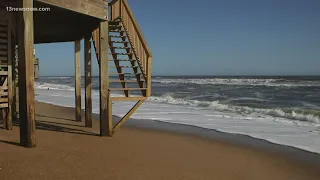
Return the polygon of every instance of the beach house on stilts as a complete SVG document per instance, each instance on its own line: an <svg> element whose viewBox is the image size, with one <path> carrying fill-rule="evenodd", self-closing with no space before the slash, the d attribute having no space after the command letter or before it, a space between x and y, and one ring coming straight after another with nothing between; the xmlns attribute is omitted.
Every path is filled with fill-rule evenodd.
<svg viewBox="0 0 320 180"><path fill-rule="evenodd" d="M98 61L99 69L100 113L100 136L112 136L134 112L151 94L151 67L152 55L127 0L114 0L110 2L103 0L1 0L0 5L0 75L2 84L0 84L0 106L4 123L4 128L8 130L12 129L12 121L17 120L20 130L20 144L26 147L36 147L36 141L35 132L36 128L34 83L35 69L34 44L66 42L74 42L75 64L75 121L81 121L81 85L80 42L84 39L85 97L85 127L92 127L92 100L91 96L92 86L92 65L91 52L95 52ZM113 125L112 118L112 104L116 101L136 101L136 103L120 121ZM18 56L14 55L16 44L18 48Z"/></svg>

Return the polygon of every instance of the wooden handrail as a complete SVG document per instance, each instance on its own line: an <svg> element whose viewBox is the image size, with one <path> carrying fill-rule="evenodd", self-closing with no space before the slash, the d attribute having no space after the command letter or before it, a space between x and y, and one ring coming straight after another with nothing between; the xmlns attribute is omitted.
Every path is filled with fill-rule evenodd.
<svg viewBox="0 0 320 180"><path fill-rule="evenodd" d="M142 33L142 32L139 27L137 22L131 10L129 5L128 4L127 0L120 0L124 3L123 4L127 10L129 16L133 23L133 25L135 28L135 29L138 33L139 38L143 43L143 45L147 52L149 57L152 57L152 54Z"/></svg>

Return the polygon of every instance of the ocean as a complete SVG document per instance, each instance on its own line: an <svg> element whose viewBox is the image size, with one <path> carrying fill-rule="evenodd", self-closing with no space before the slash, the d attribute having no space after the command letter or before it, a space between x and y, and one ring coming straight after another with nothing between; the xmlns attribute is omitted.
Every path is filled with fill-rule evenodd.
<svg viewBox="0 0 320 180"><path fill-rule="evenodd" d="M206 76L154 76L152 83L152 97L139 108L139 109L131 118L160 121L171 123L186 124L230 133L247 135L252 137L266 140L274 143L286 145L303 149L308 151L320 153L320 76L263 77L237 76L232 77ZM42 77L35 82L36 94L36 100L53 104L65 106L74 107L74 77ZM117 116L124 116L128 110L132 107L134 102L115 102L113 110L113 114ZM98 77L93 77L93 113L99 113L99 84ZM84 92L82 89L82 108L84 108ZM120 87L120 84L112 84L113 87ZM115 96L122 96L119 94L112 94Z"/></svg>

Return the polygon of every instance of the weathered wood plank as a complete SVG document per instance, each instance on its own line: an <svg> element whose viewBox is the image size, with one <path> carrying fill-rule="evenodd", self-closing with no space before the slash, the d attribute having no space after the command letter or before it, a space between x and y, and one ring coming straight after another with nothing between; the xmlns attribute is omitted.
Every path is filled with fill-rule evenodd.
<svg viewBox="0 0 320 180"><path fill-rule="evenodd" d="M113 102L116 101L136 101L143 100L147 100L147 98L145 97L110 97L110 98Z"/></svg>
<svg viewBox="0 0 320 180"><path fill-rule="evenodd" d="M7 54L7 50L0 50L0 56L6 56Z"/></svg>
<svg viewBox="0 0 320 180"><path fill-rule="evenodd" d="M7 125L7 113L5 108L2 108L1 111L1 118L3 122L3 127L5 128Z"/></svg>
<svg viewBox="0 0 320 180"><path fill-rule="evenodd" d="M7 33L1 32L0 33L0 38L7 38Z"/></svg>
<svg viewBox="0 0 320 180"><path fill-rule="evenodd" d="M0 56L0 61L7 61L7 57Z"/></svg>
<svg viewBox="0 0 320 180"><path fill-rule="evenodd" d="M100 136L112 136L112 124L110 124L110 122L112 123L110 119L109 113L110 107L108 110L108 104L107 102L109 98L109 93L108 89L109 85L108 66L108 54L109 44L108 46L109 40L108 25L108 21L105 21L100 23L100 40L99 38L100 44L99 42L100 47L99 51L100 59L99 73L100 93Z"/></svg>
<svg viewBox="0 0 320 180"><path fill-rule="evenodd" d="M8 75L8 71L0 71L0 76L4 76Z"/></svg>
<svg viewBox="0 0 320 180"><path fill-rule="evenodd" d="M4 104L0 104L0 108L7 108L8 107L8 103L2 103ZM5 126L6 126L6 125L5 124Z"/></svg>
<svg viewBox="0 0 320 180"><path fill-rule="evenodd" d="M84 46L85 67L85 126L88 127L92 128L92 74L92 67L91 50L91 46L90 35L86 37L85 36L84 41L85 45Z"/></svg>
<svg viewBox="0 0 320 180"><path fill-rule="evenodd" d="M0 103L3 103L8 102L8 98L0 98Z"/></svg>
<svg viewBox="0 0 320 180"><path fill-rule="evenodd" d="M147 78L147 91L146 96L149 97L151 96L151 92L152 78L152 57L149 57L147 60L147 72L146 70Z"/></svg>
<svg viewBox="0 0 320 180"><path fill-rule="evenodd" d="M12 57L13 59L12 52L12 46L13 48L12 41L12 23L13 22L9 21L8 26L8 32L7 30L8 37L7 35L8 41L8 48L7 53L8 61L7 78L8 96L8 108L7 117L6 130L12 130L12 126L13 106L13 90L12 71L12 61L13 63Z"/></svg>
<svg viewBox="0 0 320 180"><path fill-rule="evenodd" d="M76 118L76 121L80 122L81 120L81 71L80 66L81 68L80 49L81 49L80 44L80 40L76 40L75 43L75 100L76 110L75 114Z"/></svg>
<svg viewBox="0 0 320 180"><path fill-rule="evenodd" d="M0 38L0 43L5 44L7 44L7 38Z"/></svg>
<svg viewBox="0 0 320 180"><path fill-rule="evenodd" d="M108 134L110 137L113 136L114 133L113 128L112 109L112 100L110 98L110 90L108 94L109 97L107 99L107 105L108 121Z"/></svg>
<svg viewBox="0 0 320 180"><path fill-rule="evenodd" d="M0 26L0 32L6 32L6 27L4 26Z"/></svg>
<svg viewBox="0 0 320 180"><path fill-rule="evenodd" d="M107 3L103 1L89 0L35 0L37 1L51 5L62 8L77 12L83 14L102 19L102 20L106 20L108 12L107 13L108 5Z"/></svg>
<svg viewBox="0 0 320 180"><path fill-rule="evenodd" d="M30 148L36 146L35 125L35 118L34 95L34 67L33 63L34 59L33 51L34 47L34 36L33 11L20 11L18 21L19 58L19 105L20 129L20 143L24 146ZM33 0L21 0L21 7L28 8L33 8Z"/></svg>
<svg viewBox="0 0 320 180"><path fill-rule="evenodd" d="M0 45L0 49L3 50L7 50L7 45L1 44Z"/></svg>

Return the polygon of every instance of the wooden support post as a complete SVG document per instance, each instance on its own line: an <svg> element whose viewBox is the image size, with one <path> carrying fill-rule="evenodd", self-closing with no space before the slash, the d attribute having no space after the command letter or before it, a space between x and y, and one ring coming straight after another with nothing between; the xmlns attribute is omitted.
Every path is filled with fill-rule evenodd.
<svg viewBox="0 0 320 180"><path fill-rule="evenodd" d="M19 105L20 113L19 117L20 121L20 142L22 146L29 147L35 147L36 143L35 128L36 130L35 117L34 94L34 59L33 55L34 43L34 35L33 12L31 11L20 11L19 14L18 23L19 59L19 101L20 101ZM20 0L21 4L20 7L25 8L33 8L33 0Z"/></svg>
<svg viewBox="0 0 320 180"><path fill-rule="evenodd" d="M7 125L7 113L5 108L1 108L1 117L3 124L3 128L6 129Z"/></svg>
<svg viewBox="0 0 320 180"><path fill-rule="evenodd" d="M40 63L38 58L38 63L37 68L38 72L37 70L38 74L38 78L40 78Z"/></svg>
<svg viewBox="0 0 320 180"><path fill-rule="evenodd" d="M109 90L107 101L107 107L108 119L107 117L108 121L108 130L109 134L108 134L110 137L113 136L113 131L114 133L113 129L112 114L112 100L110 96L110 92Z"/></svg>
<svg viewBox="0 0 320 180"><path fill-rule="evenodd" d="M91 46L90 35L86 37L85 36L84 43L86 45L84 45L85 69L85 126L91 128L92 126L92 84L92 69L91 50Z"/></svg>
<svg viewBox="0 0 320 180"><path fill-rule="evenodd" d="M12 26L11 19L8 24L8 30L7 28L8 38L7 36L8 48L7 52L8 58L8 79L7 83L8 89L8 109L7 116L6 120L7 120L6 126L6 130L12 130L12 118L14 114L13 113L13 105L14 107L13 99L14 95L13 93L13 89L12 70L12 64L13 60L12 51L12 45L13 41L12 36Z"/></svg>
<svg viewBox="0 0 320 180"><path fill-rule="evenodd" d="M147 74L147 91L146 96L149 97L151 96L151 92L152 80L152 75L151 71L152 65L152 57L149 57L147 60L147 72L146 70Z"/></svg>
<svg viewBox="0 0 320 180"><path fill-rule="evenodd" d="M108 28L109 21L105 21L100 23L100 40L99 38L100 44L100 50L99 48L100 54L100 61L99 74L100 96L100 136L112 136L112 119L109 118L112 117L112 113L110 111L110 107L108 110L108 101L110 96L108 88L109 88L109 78L108 67L108 63L109 33Z"/></svg>
<svg viewBox="0 0 320 180"><path fill-rule="evenodd" d="M80 66L81 62L80 55L80 40L76 40L75 43L75 105L76 109L75 116L77 118L75 118L77 122L81 122L81 71Z"/></svg>

